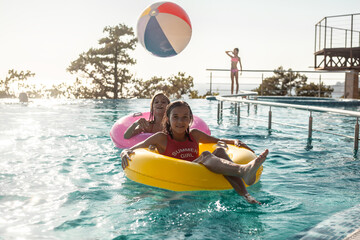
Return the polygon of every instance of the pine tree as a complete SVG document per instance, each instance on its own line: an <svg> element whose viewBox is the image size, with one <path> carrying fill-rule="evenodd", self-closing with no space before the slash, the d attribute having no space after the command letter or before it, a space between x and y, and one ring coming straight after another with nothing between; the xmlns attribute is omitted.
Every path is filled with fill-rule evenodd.
<svg viewBox="0 0 360 240"><path fill-rule="evenodd" d="M24 91L30 87L27 83L27 79L30 77L34 77L35 75L36 74L28 70L26 71L22 71L18 72L17 70L12 69L8 71L8 75L4 80L0 80L0 96L3 97L13 97L21 91Z"/></svg>
<svg viewBox="0 0 360 240"><path fill-rule="evenodd" d="M82 79L77 81L82 82L76 92L80 98L88 97L97 98L111 98L116 99L124 97L124 90L125 84L130 82L132 78L132 74L124 67L127 65L133 65L136 61L127 53L131 50L134 50L137 40L134 36L133 29L123 24L120 24L114 27L106 26L103 31L106 35L105 37L100 39L99 42L100 48L90 48L87 52L80 54L79 58L71 63L67 70L74 75L76 73L82 76ZM81 89L86 89L86 92L82 93ZM91 92L87 91L91 88Z"/></svg>

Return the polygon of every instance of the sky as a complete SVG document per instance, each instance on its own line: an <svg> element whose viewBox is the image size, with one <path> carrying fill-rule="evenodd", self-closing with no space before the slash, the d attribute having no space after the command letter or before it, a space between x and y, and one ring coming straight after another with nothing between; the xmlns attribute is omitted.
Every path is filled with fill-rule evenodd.
<svg viewBox="0 0 360 240"><path fill-rule="evenodd" d="M273 70L280 66L297 70L313 70L314 58L315 24L326 16L358 13L360 8L360 0L291 0L262 0L254 1L232 0L174 0L173 2L181 6L188 14L192 24L192 37L188 45L179 55L168 58L162 58L151 55L138 43L136 49L129 54L138 62L129 68L136 78L147 80L154 76L168 77L181 71L194 77L195 87L200 88L208 87L210 73L205 69L230 69L230 59L224 52L239 47L243 70ZM58 84L62 82L72 83L77 76L67 72L66 68L82 53L99 46L97 41L104 36L103 27L117 25L121 23L133 28L135 33L138 19L141 14L148 6L158 1L140 0L10 0L0 0L0 79L4 79L9 69L28 70L36 74L34 80L45 85ZM244 73L239 82L258 81L261 76ZM214 73L214 81L229 83L226 72Z"/></svg>

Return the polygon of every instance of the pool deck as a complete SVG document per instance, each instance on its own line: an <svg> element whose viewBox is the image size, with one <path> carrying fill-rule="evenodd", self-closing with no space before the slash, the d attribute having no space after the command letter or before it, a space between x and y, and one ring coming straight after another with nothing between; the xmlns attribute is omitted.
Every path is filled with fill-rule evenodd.
<svg viewBox="0 0 360 240"><path fill-rule="evenodd" d="M301 97L281 96L256 96L257 100L262 101L270 101L283 103L292 104L293 104L320 106L342 107L360 106L360 100L358 99L344 99L340 98L308 97Z"/></svg>
<svg viewBox="0 0 360 240"><path fill-rule="evenodd" d="M338 212L321 222L305 233L301 240L325 239L338 240L356 240L360 239L360 204L351 208Z"/></svg>
<svg viewBox="0 0 360 240"><path fill-rule="evenodd" d="M359 240L360 238L360 228L356 230L343 239L344 240Z"/></svg>

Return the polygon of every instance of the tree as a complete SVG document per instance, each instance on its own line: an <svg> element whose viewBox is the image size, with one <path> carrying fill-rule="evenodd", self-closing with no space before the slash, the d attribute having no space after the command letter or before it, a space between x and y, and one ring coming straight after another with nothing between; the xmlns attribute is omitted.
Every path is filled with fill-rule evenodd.
<svg viewBox="0 0 360 240"><path fill-rule="evenodd" d="M283 96L287 95L291 96L294 87L298 87L302 85L307 81L307 77L305 75L301 75L297 72L293 72L291 68L285 71L281 65L278 69L274 70L274 76L267 78L265 78L262 84L255 90L259 93L261 93L261 87L263 91L263 94L268 95L278 95Z"/></svg>
<svg viewBox="0 0 360 240"><path fill-rule="evenodd" d="M319 85L313 83L307 84L307 75L302 75L297 72L293 72L291 68L285 71L281 65L278 69L274 70L274 76L265 78L258 88L254 89L259 94L267 95L288 96L292 96L295 90L295 95L300 96L318 96L319 89ZM330 97L333 90L332 88L327 86L322 85L320 86L321 92L321 96Z"/></svg>
<svg viewBox="0 0 360 240"><path fill-rule="evenodd" d="M169 87L166 82L167 81L163 77L159 77L155 76L150 79L145 81L141 80L143 79L138 79L134 80L133 91L131 95L134 97L141 98L152 98L152 96L157 92L161 92L159 91L166 93L168 92Z"/></svg>
<svg viewBox="0 0 360 240"><path fill-rule="evenodd" d="M281 95L279 96L283 95L283 92L281 88L279 79L276 77L268 77L270 78L265 78L258 88L254 89L254 91L258 92L259 95Z"/></svg>
<svg viewBox="0 0 360 240"><path fill-rule="evenodd" d="M177 76L173 75L169 78L168 79L169 84L170 88L168 92L169 96L173 96L178 99L181 98L182 95L188 94L191 92L191 88L194 87L193 81L193 77L189 76L186 77L184 72L179 72Z"/></svg>
<svg viewBox="0 0 360 240"><path fill-rule="evenodd" d="M302 86L296 88L296 95L299 96L319 96L319 85L314 83L309 83L311 84L306 84ZM334 90L331 86L325 86L322 84L320 84L320 97L331 97L331 95Z"/></svg>
<svg viewBox="0 0 360 240"><path fill-rule="evenodd" d="M79 58L71 63L71 65L66 69L72 74L78 73L85 79L79 79L77 84L81 85L80 90L73 95L75 95L80 98L111 98L116 99L124 97L124 88L126 83L130 82L132 76L124 66L127 65L132 65L136 62L127 52L131 50L134 50L137 40L134 36L133 29L123 24L120 24L114 27L105 27L103 31L107 36L99 40L99 45L103 46L99 48L92 48L85 53L80 54ZM88 79L90 81L89 85L85 83Z"/></svg>
<svg viewBox="0 0 360 240"><path fill-rule="evenodd" d="M286 69L285 71L281 65L278 69L274 70L275 77L278 79L281 84L281 89L282 95L285 95L292 96L292 91L294 87L298 87L305 84L307 80L307 78L305 75L301 75L297 72L294 73L291 68L286 71Z"/></svg>
<svg viewBox="0 0 360 240"><path fill-rule="evenodd" d="M191 96L195 96L195 92L191 89L194 86L193 81L193 77L187 76L183 72L179 72L177 75L173 75L165 80L163 77L153 77L149 80L144 81L140 79L135 80L132 93L132 96L140 98L151 98L156 92L160 91L166 93L170 98L174 98L179 99L183 95L190 94Z"/></svg>
<svg viewBox="0 0 360 240"><path fill-rule="evenodd" d="M36 74L28 70L26 71L22 71L18 72L17 70L12 69L8 71L8 75L4 80L0 80L0 86L2 90L0 91L0 95L3 97L13 97L21 91L25 91L26 89L31 87L26 83L26 82L29 77L34 77L35 75Z"/></svg>

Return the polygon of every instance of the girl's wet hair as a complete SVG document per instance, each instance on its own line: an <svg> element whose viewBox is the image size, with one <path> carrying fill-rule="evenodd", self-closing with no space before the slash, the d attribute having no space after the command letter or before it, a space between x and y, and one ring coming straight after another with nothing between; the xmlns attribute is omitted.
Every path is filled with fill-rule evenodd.
<svg viewBox="0 0 360 240"><path fill-rule="evenodd" d="M164 133L170 135L171 138L173 138L172 131L171 132L170 117L171 111L177 107L180 107L185 106L189 109L190 117L190 123L187 129L186 130L186 135L191 142L191 139L189 133L190 132L189 127L192 124L193 120L193 114L191 109L189 105L184 101L175 101L169 104L168 104L166 109L162 124L163 124Z"/></svg>
<svg viewBox="0 0 360 240"><path fill-rule="evenodd" d="M155 99L157 96L162 95L166 98L168 105L170 102L170 101L168 97L162 92L157 92L159 93L154 93L156 94L152 97L150 105L150 112L149 119L147 119L151 122L155 121L154 120L154 112L153 107Z"/></svg>

